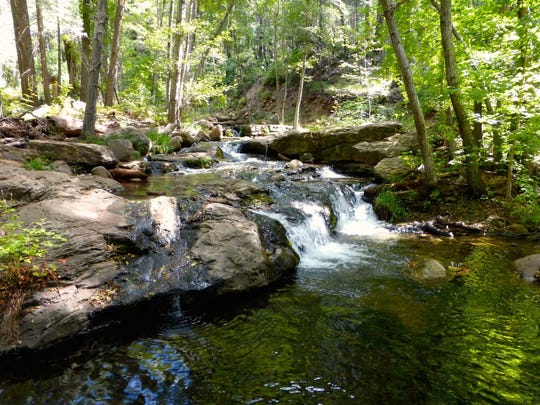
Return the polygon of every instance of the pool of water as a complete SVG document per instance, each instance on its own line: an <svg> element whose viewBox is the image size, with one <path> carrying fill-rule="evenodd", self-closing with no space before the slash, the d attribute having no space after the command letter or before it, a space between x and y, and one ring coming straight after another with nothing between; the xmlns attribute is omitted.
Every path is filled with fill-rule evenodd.
<svg viewBox="0 0 540 405"><path fill-rule="evenodd" d="M321 267L301 264L295 281L275 290L213 309L182 311L182 303L173 299L169 313L162 313L161 321L146 328L141 324L136 335L100 340L72 355L68 360L36 365L18 373L3 370L0 385L0 403L5 404L143 404L367 404L396 403L460 404L471 403L534 404L540 399L539 359L540 288L518 280L510 265L512 259L526 254L531 247L487 239L427 239L416 236L374 237L341 234L335 240L354 248L355 254ZM410 276L410 262L427 254L463 275L448 281L416 282Z"/></svg>

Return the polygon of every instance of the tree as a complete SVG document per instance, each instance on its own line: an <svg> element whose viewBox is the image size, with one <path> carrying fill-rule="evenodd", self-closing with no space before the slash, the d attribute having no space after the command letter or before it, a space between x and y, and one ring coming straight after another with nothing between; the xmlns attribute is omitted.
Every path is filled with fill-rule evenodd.
<svg viewBox="0 0 540 405"><path fill-rule="evenodd" d="M468 185L473 195L478 196L485 194L486 186L481 176L479 164L479 147L475 141L474 137L467 113L464 106L460 90L455 50L453 43L453 26L451 14L451 0L442 0L440 6L440 21L441 39L444 56L446 80L452 105L462 140L465 154L466 176Z"/></svg>
<svg viewBox="0 0 540 405"><path fill-rule="evenodd" d="M35 69L33 55L33 49L27 4L26 0L10 0L17 52L18 65L21 85L22 94L23 98L34 104L37 100L35 89Z"/></svg>
<svg viewBox="0 0 540 405"><path fill-rule="evenodd" d="M393 48L398 61L404 85L409 101L410 108L414 119L418 142L420 147L424 168L424 184L427 186L433 186L437 184L437 179L434 167L432 152L427 135L425 119L419 99L408 59L403 46L394 13L398 5L390 0L380 0L384 13Z"/></svg>
<svg viewBox="0 0 540 405"><path fill-rule="evenodd" d="M88 83L90 75L91 66L90 66L92 54L91 42L92 32L92 20L94 5L93 0L80 0L80 11L83 24L83 32L81 38L81 73L80 77L81 81L80 88L80 100L86 102L87 100L87 92L89 87Z"/></svg>
<svg viewBox="0 0 540 405"><path fill-rule="evenodd" d="M125 0L117 0L116 14L115 15L114 30L111 48L111 55L109 63L104 100L104 106L112 106L113 102L116 83L117 71L117 67L119 58L120 44L121 23L125 2Z"/></svg>
<svg viewBox="0 0 540 405"><path fill-rule="evenodd" d="M84 118L83 123L82 136L95 135L96 107L99 83L99 79L104 35L107 19L107 0L98 0L92 52L92 56L88 81L87 98Z"/></svg>
<svg viewBox="0 0 540 405"><path fill-rule="evenodd" d="M42 82L44 94L45 104L51 104L50 79L48 69L46 47L44 34L44 30L42 10L42 0L35 0L36 10L36 15L38 30L38 38L40 58L41 66Z"/></svg>

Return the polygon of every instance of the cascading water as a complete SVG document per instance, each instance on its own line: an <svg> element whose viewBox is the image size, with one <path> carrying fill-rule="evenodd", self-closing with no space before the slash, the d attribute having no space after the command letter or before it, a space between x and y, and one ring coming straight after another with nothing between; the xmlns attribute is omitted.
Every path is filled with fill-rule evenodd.
<svg viewBox="0 0 540 405"><path fill-rule="evenodd" d="M386 227L384 222L378 220L370 205L362 199L363 189L354 185L337 185L329 197L332 207L324 207L321 203L308 200L290 202L290 208L296 212L294 217L283 213L265 212L265 214L281 222L286 229L290 240L301 258L300 267L305 268L312 268L331 267L366 257L366 254L358 243L351 243L351 238L360 237L388 237L392 234ZM325 178L339 178L340 176L325 168Z"/></svg>

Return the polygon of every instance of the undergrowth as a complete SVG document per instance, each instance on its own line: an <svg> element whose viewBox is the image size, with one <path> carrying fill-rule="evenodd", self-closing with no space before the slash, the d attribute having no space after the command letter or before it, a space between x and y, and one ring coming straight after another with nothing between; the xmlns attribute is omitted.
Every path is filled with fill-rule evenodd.
<svg viewBox="0 0 540 405"><path fill-rule="evenodd" d="M5 337L8 342L16 341L18 334L17 321L22 311L22 305L26 296L31 292L42 289L52 281L57 280L56 267L43 259L49 249L66 239L55 233L47 230L43 226L43 221L37 221L29 226L24 224L16 213L14 209L10 208L5 200L0 200L0 315L1 319L0 330L0 335Z"/></svg>

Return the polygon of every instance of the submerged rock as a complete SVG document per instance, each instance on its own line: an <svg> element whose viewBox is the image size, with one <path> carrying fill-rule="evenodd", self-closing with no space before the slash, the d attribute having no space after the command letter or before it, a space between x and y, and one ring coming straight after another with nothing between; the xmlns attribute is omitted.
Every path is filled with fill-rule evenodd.
<svg viewBox="0 0 540 405"><path fill-rule="evenodd" d="M414 265L412 269L413 273L413 278L420 280L442 279L446 278L447 274L446 269L439 261L429 258L431 259L426 259L421 262Z"/></svg>
<svg viewBox="0 0 540 405"><path fill-rule="evenodd" d="M514 261L514 264L518 272L520 278L526 281L531 282L540 282L540 254L534 254L519 259Z"/></svg>

